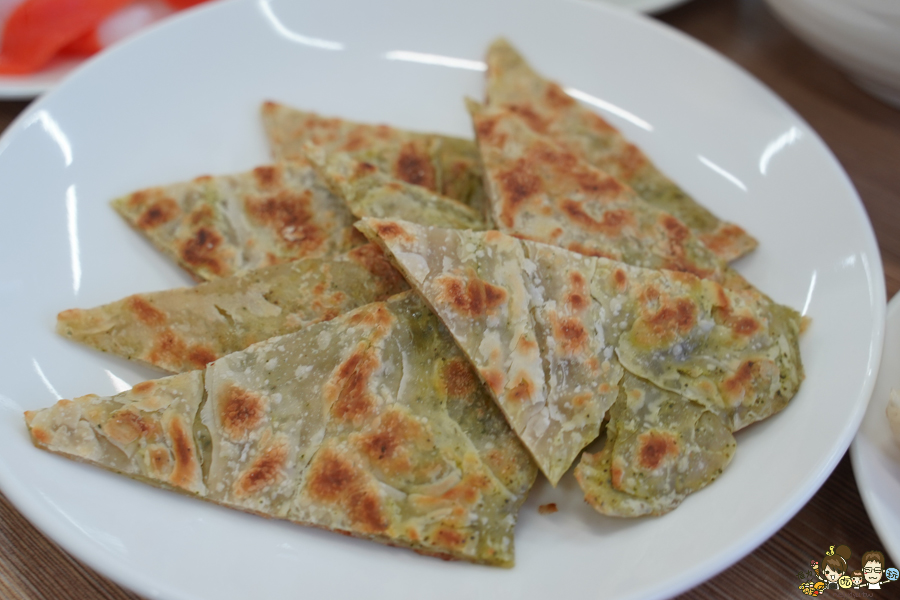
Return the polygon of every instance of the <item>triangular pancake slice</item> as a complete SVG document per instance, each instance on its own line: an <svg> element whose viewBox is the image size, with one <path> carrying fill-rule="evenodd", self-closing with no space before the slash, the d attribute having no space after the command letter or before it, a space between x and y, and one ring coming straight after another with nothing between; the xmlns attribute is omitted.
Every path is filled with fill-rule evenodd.
<svg viewBox="0 0 900 600"><path fill-rule="evenodd" d="M619 398L611 408L604 449L595 454L584 453L575 470L575 476L585 493L586 500L598 511L611 516L628 517L665 514L679 505L686 496L703 488L717 478L731 461L737 446L727 425L720 416L678 394L670 392L626 372L620 384Z"/></svg>
<svg viewBox="0 0 900 600"><path fill-rule="evenodd" d="M381 301L408 288L406 283L374 244L365 244L345 254L332 258L310 258L261 268L191 287L135 295L109 304L89 309L68 309L57 316L57 333L99 350L141 362L175 373L204 368L207 363L271 337L292 332L316 322L330 319L370 302Z"/></svg>
<svg viewBox="0 0 900 600"><path fill-rule="evenodd" d="M264 126L273 156L277 160L305 160L305 144L312 143L323 148L327 153L340 152L351 153L357 159L371 163L395 179L424 187L433 192L453 198L482 212L484 203L481 171L477 148L471 140L436 134L413 132L384 125L373 125L326 117L311 112L298 110L271 101L263 103L261 110Z"/></svg>
<svg viewBox="0 0 900 600"><path fill-rule="evenodd" d="M492 44L487 55L487 101L491 108L507 108L523 116L534 131L549 137L582 159L630 186L646 201L661 210L673 215L690 228L693 233L722 260L731 261L753 250L758 242L738 226L721 220L693 199L675 183L658 170L641 150L627 141L619 131L595 113L574 100L559 85L540 76L506 40L500 39Z"/></svg>
<svg viewBox="0 0 900 600"><path fill-rule="evenodd" d="M610 175L592 166L548 137L535 133L518 113L505 108L488 110L473 102L469 104L486 172L490 210L499 230L523 238L555 245L589 256L600 256L646 268L682 271L719 282L733 290L750 287L746 281L700 242L680 220L642 200L633 190Z"/></svg>
<svg viewBox="0 0 900 600"><path fill-rule="evenodd" d="M487 228L483 216L476 210L460 202L417 185L410 184L392 177L371 163L354 159L352 155L340 152L328 154L321 146L306 145L307 156L334 192L345 201L353 215L358 218L368 217L400 219L421 224L453 228L483 230Z"/></svg>
<svg viewBox="0 0 900 600"><path fill-rule="evenodd" d="M794 394L803 377L798 343L800 316L751 290L734 293L713 282L682 273L637 268L599 257L590 257L491 231L484 233L426 227L399 221L364 219L357 226L387 251L411 285L433 307L488 386L512 426L549 480L555 484L583 447L598 436L604 414L616 398L623 368L727 418L728 429L737 429L780 410Z"/></svg>
<svg viewBox="0 0 900 600"><path fill-rule="evenodd" d="M111 398L92 396L62 401L47 409L25 413L34 442L39 447L134 477L159 487L176 489L232 508L332 530L433 555L501 566L513 564L513 531L517 514L537 471L446 330L416 295L408 291L385 302L368 304L342 317L264 342L215 361L208 368L142 384Z"/></svg>
<svg viewBox="0 0 900 600"><path fill-rule="evenodd" d="M145 189L112 201L113 208L158 248L177 262L199 281L217 279L253 269L307 257L330 256L346 252L364 242L351 226L355 219L343 203L331 193L308 163L286 163L272 166L262 166L246 173L214 177L204 176L189 182Z"/></svg>

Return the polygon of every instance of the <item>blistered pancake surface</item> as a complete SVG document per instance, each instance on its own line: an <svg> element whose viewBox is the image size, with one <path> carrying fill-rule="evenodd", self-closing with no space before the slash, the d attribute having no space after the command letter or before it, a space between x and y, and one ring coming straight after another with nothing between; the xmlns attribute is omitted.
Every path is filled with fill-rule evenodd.
<svg viewBox="0 0 900 600"><path fill-rule="evenodd" d="M629 186L645 201L680 220L713 252L723 261L730 261L752 251L758 242L739 226L721 220L695 200L659 170L639 148L627 141L621 133L601 117L575 100L557 84L540 76L506 40L500 39L491 44L487 56L487 103L490 108L504 108L520 116L534 132L546 136L576 156Z"/></svg>
<svg viewBox="0 0 900 600"><path fill-rule="evenodd" d="M385 302L372 303L331 321L317 323L292 334L273 338L217 360L206 369L134 386L132 390L111 398L87 397L26 414L36 445L142 479L154 485L177 488L225 506L323 528L444 557L502 566L513 564L513 531L518 510L535 478L537 470L444 327L419 298L408 291Z"/></svg>

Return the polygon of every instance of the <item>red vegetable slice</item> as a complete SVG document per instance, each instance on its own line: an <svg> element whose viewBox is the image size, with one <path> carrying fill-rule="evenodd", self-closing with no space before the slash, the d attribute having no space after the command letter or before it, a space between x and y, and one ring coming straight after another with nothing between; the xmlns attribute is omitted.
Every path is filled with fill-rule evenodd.
<svg viewBox="0 0 900 600"><path fill-rule="evenodd" d="M41 68L63 48L91 31L107 17L132 1L130 0L26 0L12 12L3 29L3 36L0 45L0 74L23 74L35 72Z"/></svg>
<svg viewBox="0 0 900 600"><path fill-rule="evenodd" d="M59 54L67 56L86 57L90 56L102 50L103 46L99 38L97 28L93 28L87 32L60 49Z"/></svg>
<svg viewBox="0 0 900 600"><path fill-rule="evenodd" d="M207 1L208 0L166 0L166 3L171 7L177 10L188 8Z"/></svg>

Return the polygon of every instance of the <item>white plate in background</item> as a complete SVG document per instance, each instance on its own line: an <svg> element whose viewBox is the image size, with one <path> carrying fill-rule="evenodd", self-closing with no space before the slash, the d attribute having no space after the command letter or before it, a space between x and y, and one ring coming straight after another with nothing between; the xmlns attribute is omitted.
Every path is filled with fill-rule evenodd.
<svg viewBox="0 0 900 600"><path fill-rule="evenodd" d="M108 576L148 598L217 599L324 597L409 598L598 597L617 600L670 597L708 578L754 549L796 513L826 479L846 449L866 408L879 363L884 322L884 283L878 249L862 205L845 174L821 140L786 104L742 70L692 39L648 18L588 2L560 0L461 0L431 3L420 0L233 0L186 13L101 55L34 104L0 137L0 333L0 488L27 517L64 548ZM286 523L266 520L160 490L32 448L21 413L89 392L107 395L158 373L68 342L54 333L54 316L63 308L95 306L134 293L188 284L188 278L137 235L107 206L111 198L148 185L246 169L268 160L257 107L265 98L355 120L384 122L405 128L471 135L462 97L483 94L482 54L492 38L508 36L538 69L559 80L647 151L660 167L718 215L742 225L761 241L758 249L735 266L770 296L810 314L814 322L801 342L808 378L785 412L737 434L738 454L720 479L665 517L627 521L603 517L586 506L570 473L555 491L540 481L521 513L516 539L517 566L509 571L449 562ZM536 506L556 501L561 512L541 517Z"/></svg>
<svg viewBox="0 0 900 600"><path fill-rule="evenodd" d="M851 457L855 477L863 502L881 541L886 545L884 549L893 559L890 566L896 566L900 559L900 444L893 439L886 415L886 409L891 390L900 388L900 294L894 296L888 306L885 338L881 366L870 404L851 447ZM882 550L877 547L867 550ZM868 549L859 549L862 553Z"/></svg>
<svg viewBox="0 0 900 600"><path fill-rule="evenodd" d="M690 0L597 0L632 11L653 14L659 13L676 7Z"/></svg>

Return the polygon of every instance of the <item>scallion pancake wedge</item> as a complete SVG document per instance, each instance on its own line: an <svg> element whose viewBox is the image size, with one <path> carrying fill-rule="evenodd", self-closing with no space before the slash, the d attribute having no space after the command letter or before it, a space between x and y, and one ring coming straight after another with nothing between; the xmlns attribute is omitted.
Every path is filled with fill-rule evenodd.
<svg viewBox="0 0 900 600"><path fill-rule="evenodd" d="M206 369L144 383L112 398L84 397L25 415L34 441L39 447L131 476L159 487L173 488L228 507L326 529L443 557L501 566L513 565L513 534L517 513L536 475L537 470L444 327L416 295L408 291L385 302L369 304L343 316L259 344L217 360Z"/></svg>
<svg viewBox="0 0 900 600"><path fill-rule="evenodd" d="M584 160L630 186L648 203L678 218L711 250L724 261L731 261L753 250L758 242L738 226L721 220L691 197L658 169L640 149L626 140L620 132L594 112L577 102L558 85L540 76L506 40L500 39L492 44L487 54L487 102L491 108L505 107L521 115L536 132L547 136Z"/></svg>
<svg viewBox="0 0 900 600"><path fill-rule="evenodd" d="M426 227L399 221L364 219L357 226L391 256L412 287L434 308L489 388L510 423L551 483L556 483L583 447L599 435L602 418L617 396L624 369L698 403L714 414L722 414L729 429L736 429L780 410L796 391L803 377L798 347L800 316L750 289L735 293L712 281L701 279L687 273L642 269L600 257L590 257L492 231L477 232Z"/></svg>
<svg viewBox="0 0 900 600"><path fill-rule="evenodd" d="M605 448L596 454L584 453L575 470L575 476L585 493L586 500L600 512L611 516L632 517L663 514L677 507L685 497L714 481L730 463L737 445L725 421L718 415L676 393L670 392L626 372L620 384L619 397L610 410Z"/></svg>
<svg viewBox="0 0 900 600"><path fill-rule="evenodd" d="M381 301L408 288L405 282L374 244L365 244L345 254L332 258L308 258L261 268L203 283L197 286L136 295L92 309L68 309L57 316L57 332L64 336L102 351L145 363L173 373L203 368L210 362L273 336L289 333L316 322L330 319L370 302Z"/></svg>
<svg viewBox="0 0 900 600"><path fill-rule="evenodd" d="M483 230L487 228L483 216L471 207L417 185L410 184L392 177L370 163L354 159L352 155L345 153L327 153L322 147L307 145L307 157L336 194L344 200L354 216L358 218L368 217L400 219L421 224L452 228Z"/></svg>
<svg viewBox="0 0 900 600"><path fill-rule="evenodd" d="M484 207L481 171L477 148L471 140L436 134L412 132L388 126L358 123L336 118L325 117L312 112L298 110L273 102L264 102L261 108L263 122L272 153L276 160L305 160L305 143L312 143L323 148L327 153L338 152L350 153L357 159L371 163L395 179L424 187L429 190L458 200L481 213Z"/></svg>
<svg viewBox="0 0 900 600"><path fill-rule="evenodd" d="M272 166L263 166L242 174L198 178L188 182L142 190L114 200L113 208L158 248L177 262L199 281L217 279L253 269L307 257L331 256L348 251L364 242L352 227L354 218L342 201L335 197L307 163L285 163Z"/></svg>
<svg viewBox="0 0 900 600"><path fill-rule="evenodd" d="M499 230L519 237L555 245L589 256L600 256L646 268L682 271L719 282L733 290L750 286L747 282L700 242L680 220L644 201L629 187L560 145L551 137L535 133L520 114L507 108L485 108L471 101L469 105L485 170L489 201L493 218Z"/></svg>

